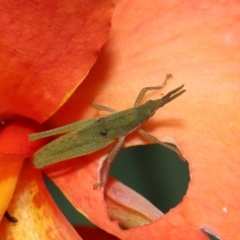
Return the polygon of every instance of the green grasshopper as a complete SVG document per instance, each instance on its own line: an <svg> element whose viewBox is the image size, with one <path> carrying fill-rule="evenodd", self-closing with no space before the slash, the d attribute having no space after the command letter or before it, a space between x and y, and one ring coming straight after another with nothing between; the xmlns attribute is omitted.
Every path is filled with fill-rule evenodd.
<svg viewBox="0 0 240 240"><path fill-rule="evenodd" d="M140 128L149 118L153 116L158 109L184 93L183 85L170 92L160 99L154 100L149 100L140 106L140 103L147 91L162 89L166 84L168 79L173 76L171 74L167 74L165 80L161 86L143 88L140 92L135 102L134 107L121 111L117 111L108 107L92 103L94 108L112 113L108 116L91 118L50 130L38 133L30 134L29 137L30 141L31 141L59 134L68 133L51 142L36 152L33 157L33 162L36 168L41 168L50 164L69 159L86 155L101 149L109 145L117 139L119 140L108 156L101 164L99 172L99 178L98 182L94 184L94 188L103 187L107 179L109 170L112 163L120 149L127 135L136 130L143 136L155 143L160 144L173 150L182 158L182 157L177 147L169 143L161 142L155 137Z"/></svg>

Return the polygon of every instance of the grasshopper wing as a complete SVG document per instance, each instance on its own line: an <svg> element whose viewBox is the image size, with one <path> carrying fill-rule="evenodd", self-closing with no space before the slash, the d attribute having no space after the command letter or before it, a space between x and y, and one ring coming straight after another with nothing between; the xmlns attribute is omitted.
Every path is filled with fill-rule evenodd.
<svg viewBox="0 0 240 240"><path fill-rule="evenodd" d="M97 121L101 117L94 117L96 118L92 118L86 119L73 123L60 127L37 133L35 133L29 134L29 139L30 141L34 141L39 139L47 137L61 134L73 131L80 129L82 129Z"/></svg>
<svg viewBox="0 0 240 240"><path fill-rule="evenodd" d="M92 126L79 130L74 131L62 136L51 142L36 152L33 157L33 163L37 168L41 168L50 164L69 159L89 154L105 147L112 143L115 140L112 138L108 138L104 137L99 133L99 129Z"/></svg>

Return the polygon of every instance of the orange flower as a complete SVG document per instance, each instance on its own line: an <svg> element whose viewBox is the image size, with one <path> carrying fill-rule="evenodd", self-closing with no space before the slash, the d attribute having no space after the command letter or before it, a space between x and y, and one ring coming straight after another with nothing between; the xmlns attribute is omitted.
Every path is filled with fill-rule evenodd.
<svg viewBox="0 0 240 240"><path fill-rule="evenodd" d="M97 103L119 110L130 108L141 88L159 84L167 73L172 73L174 77L163 90L163 94L184 83L187 91L183 96L157 112L143 127L161 141L171 141L177 145L189 163L191 179L186 195L181 203L162 217L154 221L156 215L160 217L160 213L129 189L114 179L110 178L105 189L92 190L92 186L98 180L97 171L100 159L106 156L110 147L83 157L59 163L45 168L44 172L53 180L77 210L81 212L99 227L121 239L169 239L207 239L203 231L207 231L223 239L238 239L238 215L240 195L238 148L240 116L238 112L239 106L238 88L239 50L240 46L238 17L240 9L237 2L226 3L217 1L208 2L194 1L177 3L166 1L124 1L117 1L112 21L112 27L107 40L94 67L92 66L97 57L97 53L107 36L111 7L111 3L93 3L87 6L91 13L100 13L90 17L87 13L85 20L76 13L76 3L69 6L67 1L60 6L58 11L51 5L42 6L43 2L36 9L37 14L31 16L33 5L24 3L8 7L9 1L1 8L4 14L0 14L1 27L6 37L1 39L1 76L0 89L2 98L0 104L2 120L8 117L27 117L40 123L46 120L46 126L52 128L82 119L104 114L92 108L89 103L93 99ZM24 159L46 142L42 141L31 144L27 142L27 133L41 131L39 126L24 120L16 120L6 124L0 135L2 159L1 168L1 188L7 197L0 202L1 212L5 212L16 184L17 185L10 207L11 213L21 219L29 233L32 228L44 239L49 239L48 234L55 229L61 239L75 239L69 225L56 208L41 182L40 171L33 168L29 160L25 163L17 183L17 179ZM109 220L109 214L119 219L130 219L136 225L142 225L148 220L149 224L123 231L119 227L117 222ZM127 138L128 145L145 144L145 140L134 134ZM1 226L6 234L10 224L1 221ZM44 13L54 18L50 20L42 17ZM153 92L151 98L159 98L159 93ZM78 32L86 27L86 32ZM83 83L79 85L91 69ZM129 220L123 220L127 225Z"/></svg>
<svg viewBox="0 0 240 240"><path fill-rule="evenodd" d="M64 1L43 1L39 2L25 1L0 1L0 30L1 34L0 47L1 51L0 60L0 93L1 97L0 106L0 112L1 120L6 120L3 124L0 134L0 181L2 193L0 204L0 216L2 217L10 202L9 212L18 218L17 231L15 224L8 223L5 219L1 221L1 239L81 239L58 209L52 200L43 183L40 171L35 169L28 158L39 148L46 144L46 140L30 144L28 140L28 133L36 132L44 129L29 119L42 123L52 115L69 97L83 80L96 60L109 32L111 17L113 10L113 2L109 1Z"/></svg>

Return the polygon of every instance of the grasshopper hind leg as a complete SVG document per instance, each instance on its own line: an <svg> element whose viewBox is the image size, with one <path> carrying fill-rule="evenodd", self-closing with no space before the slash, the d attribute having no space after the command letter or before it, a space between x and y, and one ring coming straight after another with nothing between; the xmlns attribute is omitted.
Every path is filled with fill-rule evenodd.
<svg viewBox="0 0 240 240"><path fill-rule="evenodd" d="M99 171L99 178L98 182L96 182L93 186L94 189L101 188L99 187L104 187L106 183L110 168L110 167L112 163L116 157L117 154L121 148L122 145L125 139L125 137L121 137L118 142L110 153L106 159L105 158L101 164Z"/></svg>

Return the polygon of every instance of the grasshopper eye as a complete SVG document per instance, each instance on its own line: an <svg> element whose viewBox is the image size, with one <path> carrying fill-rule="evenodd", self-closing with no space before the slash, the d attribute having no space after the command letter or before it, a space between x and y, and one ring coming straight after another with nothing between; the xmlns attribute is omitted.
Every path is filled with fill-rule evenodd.
<svg viewBox="0 0 240 240"><path fill-rule="evenodd" d="M101 136L106 136L107 135L107 131L103 130L99 132Z"/></svg>

